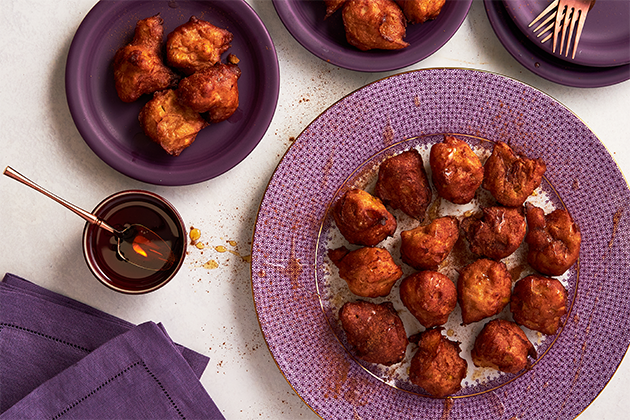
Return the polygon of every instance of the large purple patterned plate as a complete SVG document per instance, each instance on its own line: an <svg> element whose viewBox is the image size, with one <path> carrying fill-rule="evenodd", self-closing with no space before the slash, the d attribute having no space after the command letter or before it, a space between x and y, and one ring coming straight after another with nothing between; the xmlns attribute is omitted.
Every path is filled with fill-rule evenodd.
<svg viewBox="0 0 630 420"><path fill-rule="evenodd" d="M258 317L267 344L282 373L304 401L322 418L442 418L451 420L575 418L593 401L615 372L630 343L630 320L625 316L630 309L630 265L630 227L624 208L630 200L630 190L614 161L595 135L569 110L540 91L501 75L465 69L430 69L399 74L368 85L337 102L311 123L287 152L272 177L260 207L253 240L252 261L252 286ZM425 151L445 133L457 134L482 149L495 140L507 141L524 154L544 158L548 167L541 191L554 205L566 207L580 226L583 238L580 261L565 279L572 306L560 332L539 342L539 355L531 368L516 375L499 375L487 380L485 371L473 377L458 394L448 399L434 398L358 361L346 347L342 335L338 333L331 308L339 303L328 293L326 278L330 275L325 255L334 224L330 222L329 206L343 187L359 182L384 156L412 147ZM463 352L470 348L470 342L462 342Z"/></svg>
<svg viewBox="0 0 630 420"><path fill-rule="evenodd" d="M334 65L352 70L370 72L379 72L399 69L421 61L440 49L457 31L463 22L471 6L472 0L447 0L438 17L434 20L420 24L408 25L405 39L410 45L403 49L391 51L379 50L361 51L349 44L346 40L344 26L340 10L325 20L326 8L324 1L302 0L272 0L279 17L292 36L305 48L316 56Z"/></svg>
<svg viewBox="0 0 630 420"><path fill-rule="evenodd" d="M279 68L274 45L262 21L244 0L154 1L105 1L97 3L83 20L74 37L68 56L66 70L66 89L69 108L77 128L88 145L102 160L121 173L144 182L163 185L185 185L204 181L220 175L237 165L255 148L266 132L275 111L279 92ZM148 95L131 104L122 103L115 90L111 63L116 50L131 41L137 21L158 13L164 19L164 36L193 16L208 21L233 33L234 39L228 52L237 55L242 73L238 83L240 104L234 115L224 122L211 125L200 132L195 142L177 157L170 156L144 134L138 122L138 112L149 99Z"/></svg>

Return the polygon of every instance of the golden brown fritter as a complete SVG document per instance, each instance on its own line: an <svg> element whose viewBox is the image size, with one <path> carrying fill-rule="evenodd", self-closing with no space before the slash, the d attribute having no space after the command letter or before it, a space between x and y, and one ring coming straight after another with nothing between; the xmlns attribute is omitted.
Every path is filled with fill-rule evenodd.
<svg viewBox="0 0 630 420"><path fill-rule="evenodd" d="M429 269L434 269L445 260L453 248L459 237L459 222L455 217L447 216L436 219L428 225L424 226L419 226L411 230L401 232L401 255L403 262L418 270Z"/></svg>
<svg viewBox="0 0 630 420"><path fill-rule="evenodd" d="M339 315L348 342L352 347L358 357L370 363L377 363L389 366L401 362L405 356L408 340L403 323L390 302L379 304L363 301L345 303L340 310Z"/></svg>
<svg viewBox="0 0 630 420"><path fill-rule="evenodd" d="M217 27L210 23L192 16L187 23L181 25L168 34L166 46L166 56L168 65L176 68L189 75L205 67L214 65L220 62L221 55L230 48L233 38L233 34L227 30Z"/></svg>
<svg viewBox="0 0 630 420"><path fill-rule="evenodd" d="M335 204L333 210L333 216L338 227L343 236L352 244L368 246L374 246L395 232L397 225L395 218L385 207L381 200L360 189L353 189L346 192Z"/></svg>
<svg viewBox="0 0 630 420"><path fill-rule="evenodd" d="M520 327L515 323L499 319L487 323L477 337L475 341L473 349L471 353L474 364L479 367L490 367L504 372L513 373L517 373L528 366L528 357L537 358L537 353L534 347Z"/></svg>
<svg viewBox="0 0 630 420"><path fill-rule="evenodd" d="M532 205L526 205L527 221L529 226L529 230L525 239L529 246L527 260L532 267L543 274L559 276L568 270L578 259L581 243L581 234L579 228L572 219L568 211L562 209L558 209L545 216L543 210Z"/></svg>
<svg viewBox="0 0 630 420"><path fill-rule="evenodd" d="M461 350L458 342L452 341L443 336L439 329L430 329L420 334L417 351L411 361L409 372L409 378L411 382L421 387L434 397L442 397L456 393L462 388L461 383L467 374L467 363L460 355Z"/></svg>
<svg viewBox="0 0 630 420"><path fill-rule="evenodd" d="M324 0L326 5L326 12L325 19L331 16L332 15L343 6L346 1L347 0Z"/></svg>
<svg viewBox="0 0 630 420"><path fill-rule="evenodd" d="M137 22L133 39L131 43L123 47L116 52L113 62L115 85L118 96L124 102L133 102L143 95L175 86L178 78L174 72L164 65L161 51L163 39L163 20L157 15Z"/></svg>
<svg viewBox="0 0 630 420"><path fill-rule="evenodd" d="M550 335L555 334L560 326L561 319L567 312L567 291L558 279L535 275L530 275L517 282L513 290L511 299L510 306L515 322L528 328Z"/></svg>
<svg viewBox="0 0 630 420"><path fill-rule="evenodd" d="M399 209L409 216L422 221L432 198L432 191L424 167L422 158L416 148L389 158L382 162L379 169L377 182L375 186L374 195L378 197L386 204L395 209Z"/></svg>
<svg viewBox="0 0 630 420"><path fill-rule="evenodd" d="M140 124L147 136L162 146L165 151L174 156L178 156L184 149L192 144L200 130L209 125L199 114L190 108L180 104L174 90L168 90L154 93L153 97L141 110L139 116Z"/></svg>
<svg viewBox="0 0 630 420"><path fill-rule="evenodd" d="M449 316L456 306L457 302L457 291L453 282L446 276L438 272L432 271L420 271L405 278L401 283L399 289L400 297L403 303L414 317L427 329L444 324L448 321Z"/></svg>
<svg viewBox="0 0 630 420"><path fill-rule="evenodd" d="M446 0L396 0L396 2L401 8L409 23L414 24L419 23L423 23L429 20L435 19L440 14L441 10L444 5Z"/></svg>
<svg viewBox="0 0 630 420"><path fill-rule="evenodd" d="M487 207L482 209L483 213L482 218L475 216L471 216L466 218L462 221L461 226L470 245L471 251L476 254L497 260L504 258L510 255L519 248L524 239L527 232L527 226L522 207L513 208L509 207Z"/></svg>
<svg viewBox="0 0 630 420"><path fill-rule="evenodd" d="M393 0L347 0L342 11L347 40L350 44L363 51L374 49L394 50L407 47L409 44L403 40L406 34L406 20L402 11Z"/></svg>
<svg viewBox="0 0 630 420"><path fill-rule="evenodd" d="M546 170L546 165L542 159L533 159L523 156L518 157L509 146L502 142L496 142L492 153L484 165L484 176L483 187L488 190L499 203L505 206L514 207L521 206L525 201L541 183L542 178Z"/></svg>
<svg viewBox="0 0 630 420"><path fill-rule="evenodd" d="M238 80L241 74L241 71L238 66L231 64L224 64L220 63L213 66L204 68L181 80L176 92L181 102L199 113L203 113L208 112L209 122L216 123L226 120L238 109L239 101Z"/></svg>
<svg viewBox="0 0 630 420"><path fill-rule="evenodd" d="M467 204L473 199L483 180L484 174L483 164L467 143L452 136L445 136L444 142L433 144L430 154L430 164L433 183L440 197L457 204Z"/></svg>
<svg viewBox="0 0 630 420"><path fill-rule="evenodd" d="M346 281L351 292L358 296L374 298L387 296L395 283L403 274L402 270L394 261L390 253L386 249L373 247L364 247L350 252L346 247L341 247L333 250L329 250L328 255L331 260L339 269L339 276Z"/></svg>
<svg viewBox="0 0 630 420"><path fill-rule="evenodd" d="M457 284L458 300L462 313L463 324L469 324L497 314L510 302L512 283L511 277L504 263L488 259L479 259L463 268L460 272Z"/></svg>

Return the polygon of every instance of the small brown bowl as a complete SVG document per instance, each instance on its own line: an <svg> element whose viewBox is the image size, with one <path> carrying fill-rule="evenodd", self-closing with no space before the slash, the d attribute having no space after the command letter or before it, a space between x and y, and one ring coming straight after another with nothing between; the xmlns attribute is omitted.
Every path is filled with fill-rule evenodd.
<svg viewBox="0 0 630 420"><path fill-rule="evenodd" d="M88 266L96 278L106 286L116 291L128 294L141 294L153 291L163 286L171 280L179 270L185 258L187 244L186 227L179 213L167 200L151 192L139 190L129 190L116 193L103 200L92 212L116 229L122 229L129 224L140 224L152 230L168 243L176 257L175 262L167 269L160 271L153 271L135 266L119 257L116 251L116 239L107 231L89 223L85 227L83 235L83 253Z"/></svg>

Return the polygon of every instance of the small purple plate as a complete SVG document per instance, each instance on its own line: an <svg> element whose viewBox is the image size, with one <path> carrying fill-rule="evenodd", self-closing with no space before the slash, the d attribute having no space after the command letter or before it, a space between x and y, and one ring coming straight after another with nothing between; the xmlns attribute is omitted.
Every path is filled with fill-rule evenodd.
<svg viewBox="0 0 630 420"><path fill-rule="evenodd" d="M100 1L91 10L78 28L69 51L66 70L66 89L69 108L78 130L91 149L111 167L128 176L147 183L173 186L197 183L216 177L236 166L255 148L266 132L275 111L279 92L279 68L274 45L262 21L244 0L210 0L201 1ZM112 65L113 56L120 47L131 41L137 21L158 14L163 18L165 36L192 16L208 21L233 33L234 39L228 52L238 56L242 73L238 83L240 104L235 114L224 122L207 127L199 133L195 142L177 157L170 156L144 134L138 122L138 113L151 96L146 95L134 103L126 104L118 98L114 84Z"/></svg>
<svg viewBox="0 0 630 420"><path fill-rule="evenodd" d="M307 126L280 162L269 183L258 213L253 239L252 260L252 285L257 314L266 342L281 372L303 400L323 419L397 419L404 418L464 420L511 419L574 419L594 400L614 374L630 344L630 282L630 220L625 209L630 199L628 184L606 148L575 114L542 92L520 82L496 74L464 69L430 69L401 73L367 85L338 101ZM563 327L530 367L516 375L503 375L495 382L468 386L450 399L432 398L377 376L351 356L329 322L326 296L318 286L318 280L327 277L326 250L330 230L329 205L348 180L361 177L364 169L385 153L412 147L428 148L446 133L491 141L505 141L520 152L533 157L542 157L548 166L542 191L553 195L568 209L582 231L581 258L567 280L572 303Z"/></svg>
<svg viewBox="0 0 630 420"><path fill-rule="evenodd" d="M331 64L351 70L369 72L381 72L399 69L416 63L428 57L444 45L455 33L463 22L471 6L472 0L447 0L439 15L435 20L407 26L407 36L403 39L411 45L400 50L391 51L379 50L361 51L349 44L346 39L344 26L340 10L325 20L326 8L324 0L273 0L276 11L286 28L300 44L314 55Z"/></svg>
<svg viewBox="0 0 630 420"><path fill-rule="evenodd" d="M502 0L484 0L486 12L493 30L507 51L522 65L533 73L550 81L567 86L585 88L593 88L613 85L630 79L630 64L611 67L600 67L584 66L567 61L547 52L538 45L539 41L534 41L521 32L509 15Z"/></svg>
<svg viewBox="0 0 630 420"><path fill-rule="evenodd" d="M603 67L617 66L630 63L630 1L598 0L588 13L575 58L571 59L572 47L569 51L569 56L554 55L567 61L586 66ZM549 4L551 0L532 0L528 1L516 0L503 0L509 15L523 34L548 53L552 54L552 39L542 44L533 32L534 26L528 27L529 23L539 15Z"/></svg>

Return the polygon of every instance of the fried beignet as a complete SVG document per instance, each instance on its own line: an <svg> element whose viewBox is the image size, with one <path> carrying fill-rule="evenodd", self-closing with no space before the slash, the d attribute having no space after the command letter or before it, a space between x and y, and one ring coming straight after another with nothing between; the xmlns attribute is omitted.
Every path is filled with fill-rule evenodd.
<svg viewBox="0 0 630 420"><path fill-rule="evenodd" d="M373 247L366 247L351 251L344 247L328 251L328 255L331 260L339 269L339 276L346 281L351 292L358 296L374 298L387 296L395 283L403 274L402 270L394 261L390 253L386 249Z"/></svg>
<svg viewBox="0 0 630 420"><path fill-rule="evenodd" d="M153 98L140 110L139 121L146 135L162 146L164 150L173 156L177 156L194 141L199 131L208 125L201 115L190 108L183 105L179 102L175 91L171 89L154 93Z"/></svg>
<svg viewBox="0 0 630 420"><path fill-rule="evenodd" d="M168 34L166 45L166 54L167 64L180 70L188 76L205 67L214 65L220 62L221 55L229 49L233 38L233 34L227 30L217 27L210 23L192 16L188 22L178 27Z"/></svg>
<svg viewBox="0 0 630 420"><path fill-rule="evenodd" d="M510 302L512 284L512 280L505 263L487 259L479 259L463 268L460 272L457 284L458 300L462 313L463 324L469 324L497 314Z"/></svg>
<svg viewBox="0 0 630 420"><path fill-rule="evenodd" d="M434 397L443 397L457 392L462 388L461 383L466 376L468 364L460 355L461 350L458 342L452 341L443 336L439 329L431 329L419 334L418 349L411 361L409 372L409 378L411 382L421 387Z"/></svg>
<svg viewBox="0 0 630 420"><path fill-rule="evenodd" d="M499 203L505 206L514 207L521 206L525 201L541 183L542 178L546 170L546 165L542 159L531 159L524 156L517 156L507 144L502 142L496 142L492 153L484 165L484 176L483 187L490 192Z"/></svg>
<svg viewBox="0 0 630 420"><path fill-rule="evenodd" d="M471 216L466 218L462 221L461 226L469 243L471 251L476 254L497 260L504 258L510 255L519 248L524 239L527 232L527 225L522 207L513 208L509 207L487 207L482 209L484 214L480 220L477 216Z"/></svg>
<svg viewBox="0 0 630 420"><path fill-rule="evenodd" d="M527 221L529 226L529 230L525 239L529 246L527 260L532 267L543 274L559 276L568 270L578 259L581 243L581 234L579 228L572 219L568 211L562 209L558 209L545 216L543 209L527 204L526 209Z"/></svg>
<svg viewBox="0 0 630 420"><path fill-rule="evenodd" d="M445 324L457 303L457 291L453 282L446 276L438 272L432 271L422 271L413 274L405 278L400 284L399 291L401 300L413 316L427 329L437 326Z"/></svg>
<svg viewBox="0 0 630 420"><path fill-rule="evenodd" d="M520 327L515 323L499 319L495 319L487 323L477 337L474 344L471 354L473 362L477 367L490 367L508 373L517 373L528 366L528 357L537 358L537 353L534 347Z"/></svg>
<svg viewBox="0 0 630 420"><path fill-rule="evenodd" d="M552 335L556 333L560 325L561 319L567 312L567 291L559 280L547 277L535 275L530 275L517 282L513 290L510 303L510 308L516 323L545 334Z"/></svg>
<svg viewBox="0 0 630 420"><path fill-rule="evenodd" d="M421 23L434 19L440 14L441 10L444 5L446 0L396 0L396 2L400 7L406 17L408 22L412 24Z"/></svg>
<svg viewBox="0 0 630 420"><path fill-rule="evenodd" d="M347 0L342 11L347 40L350 44L363 51L374 49L394 50L407 47L409 44L403 40L406 34L406 20L402 11L393 0Z"/></svg>
<svg viewBox="0 0 630 420"><path fill-rule="evenodd" d="M324 0L326 5L326 12L325 19L331 16L332 15L343 6L346 1L347 0Z"/></svg>
<svg viewBox="0 0 630 420"><path fill-rule="evenodd" d="M339 317L348 342L352 347L358 357L370 363L377 363L389 366L401 362L405 356L408 340L403 323L390 302L379 304L363 301L345 303L340 310Z"/></svg>
<svg viewBox="0 0 630 420"><path fill-rule="evenodd" d="M175 86L178 79L177 75L163 64L161 51L163 39L163 20L157 15L137 22L132 42L118 50L114 56L113 65L115 85L118 96L124 102L133 102L143 95Z"/></svg>
<svg viewBox="0 0 630 420"><path fill-rule="evenodd" d="M386 159L379 167L378 178L373 194L378 197L386 204L395 209L399 209L409 216L422 221L432 198L432 191L424 167L422 158L416 148Z"/></svg>
<svg viewBox="0 0 630 420"><path fill-rule="evenodd" d="M335 204L333 210L333 216L338 227L343 236L352 244L368 246L374 246L395 232L397 225L395 218L385 207L381 200L360 189L353 189L346 192Z"/></svg>
<svg viewBox="0 0 630 420"><path fill-rule="evenodd" d="M433 145L430 154L430 165L432 173L432 179L439 196L456 204L465 204L470 202L474 197L483 180L484 172L483 166L480 160L467 143L452 136L445 136L444 141Z"/></svg>
<svg viewBox="0 0 630 420"><path fill-rule="evenodd" d="M430 225L423 226L419 226L411 230L401 232L401 255L403 262L418 270L430 269L434 269L445 260L453 248L459 237L459 222L455 217L449 216L435 219Z"/></svg>
<svg viewBox="0 0 630 420"><path fill-rule="evenodd" d="M216 65L202 69L187 77L181 80L176 92L181 102L199 113L203 113L208 112L209 122L216 123L226 120L237 110L239 103L238 80L242 72L237 65L220 63Z"/></svg>

